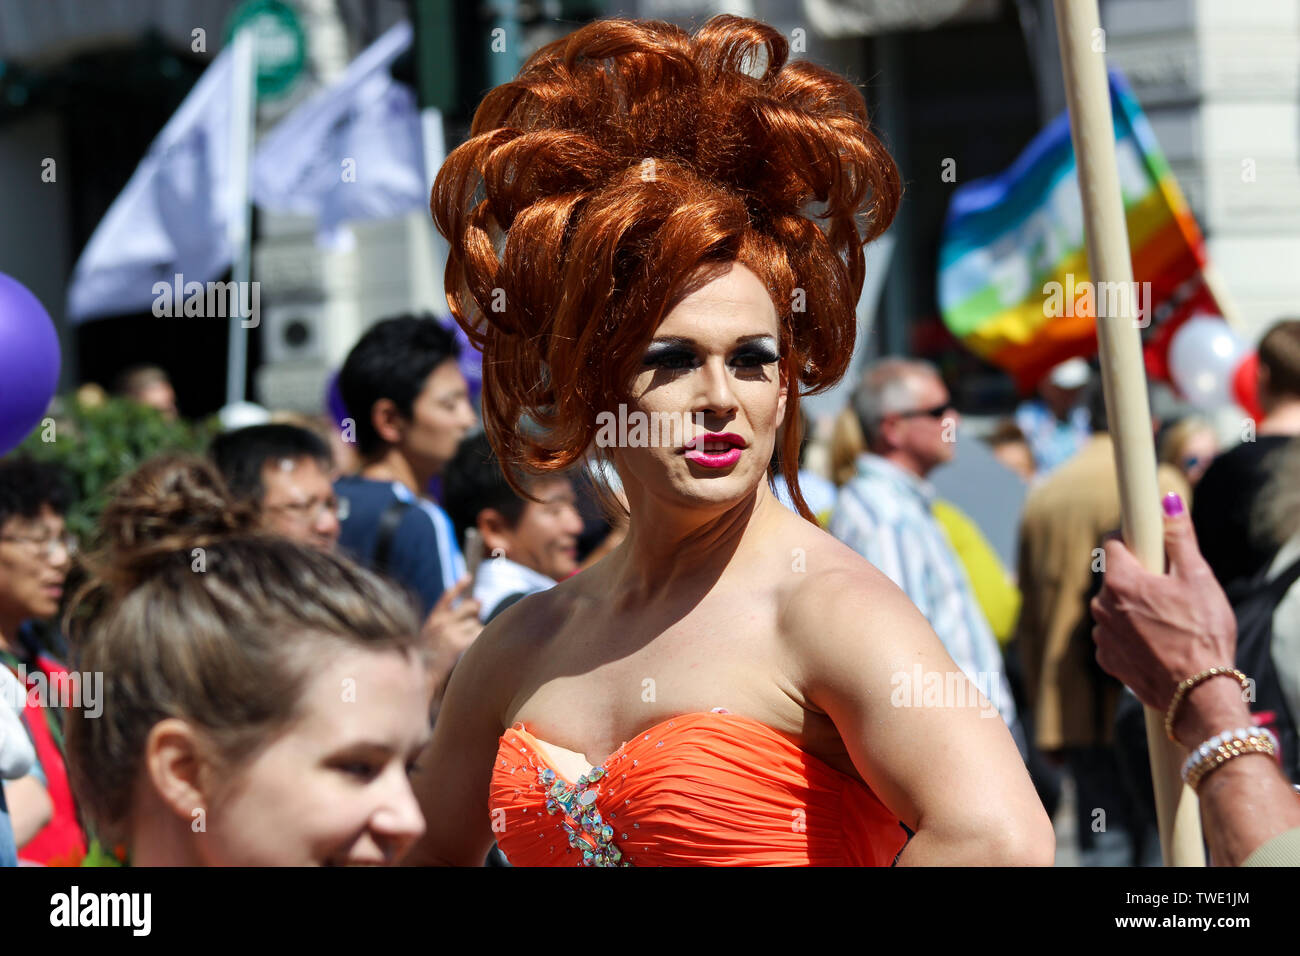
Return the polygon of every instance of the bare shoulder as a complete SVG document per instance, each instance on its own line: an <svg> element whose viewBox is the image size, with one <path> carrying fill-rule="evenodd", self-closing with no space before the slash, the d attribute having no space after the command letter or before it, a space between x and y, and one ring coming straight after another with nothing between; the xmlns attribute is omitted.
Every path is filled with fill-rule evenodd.
<svg viewBox="0 0 1300 956"><path fill-rule="evenodd" d="M464 676L484 691L481 700L490 700L498 712L502 712L513 696L520 678L529 671L530 665L572 614L574 601L574 589L569 582L562 582L555 587L529 595L513 603L490 621L465 653L456 669L466 671Z"/></svg>
<svg viewBox="0 0 1300 956"><path fill-rule="evenodd" d="M892 668L921 654L929 655L943 650L927 621L897 585L858 553L819 529L809 528L815 538L801 573L790 575L780 613L779 630L810 686L821 683L830 673L843 673L863 666Z"/></svg>
<svg viewBox="0 0 1300 956"><path fill-rule="evenodd" d="M841 608L852 607L854 616L868 610L872 616L893 611L898 600L910 606L903 592L884 574L862 556L821 529L809 527L802 551L797 548L792 563L793 574L789 575L783 603L782 626L795 634L817 629L816 624L839 615Z"/></svg>

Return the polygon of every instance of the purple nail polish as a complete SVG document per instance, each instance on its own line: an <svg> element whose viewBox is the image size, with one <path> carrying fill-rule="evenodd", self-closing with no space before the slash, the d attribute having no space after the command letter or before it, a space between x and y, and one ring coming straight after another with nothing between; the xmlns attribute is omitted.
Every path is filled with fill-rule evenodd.
<svg viewBox="0 0 1300 956"><path fill-rule="evenodd" d="M1169 517L1176 517L1182 515L1184 511L1184 505L1180 495L1171 492L1164 497L1162 504L1165 515Z"/></svg>

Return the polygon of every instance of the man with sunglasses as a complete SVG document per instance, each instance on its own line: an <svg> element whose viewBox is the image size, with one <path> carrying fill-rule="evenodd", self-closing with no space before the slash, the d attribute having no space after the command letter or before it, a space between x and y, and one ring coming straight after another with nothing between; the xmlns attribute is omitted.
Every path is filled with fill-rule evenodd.
<svg viewBox="0 0 1300 956"><path fill-rule="evenodd" d="M851 400L866 440L867 451L858 457L855 475L840 490L828 530L858 552L901 587L930 623L958 667L980 690L1008 725L1024 753L1024 743L998 645L969 580L933 510L937 493L925 476L954 457L959 414L952 408L951 397L936 369L927 362L888 358L869 366Z"/></svg>
<svg viewBox="0 0 1300 956"><path fill-rule="evenodd" d="M14 675L20 691L27 691L26 698L15 702L7 694L0 707L16 705L36 758L29 775L4 782L0 811L7 805L20 861L50 865L77 865L86 853L86 840L78 819L63 759L62 709L68 702L54 699L40 690L65 684L65 669L41 645L31 624L54 617L59 612L66 578L76 546L63 521L72 496L61 468L17 456L0 462L0 664Z"/></svg>

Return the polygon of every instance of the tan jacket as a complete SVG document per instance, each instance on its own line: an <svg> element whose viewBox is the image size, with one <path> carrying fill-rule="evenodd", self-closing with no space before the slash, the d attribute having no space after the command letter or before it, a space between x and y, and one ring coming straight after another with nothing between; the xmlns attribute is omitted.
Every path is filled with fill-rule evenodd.
<svg viewBox="0 0 1300 956"><path fill-rule="evenodd" d="M1036 745L1044 751L1109 744L1121 686L1098 669L1087 606L1093 582L1093 570L1104 535L1120 529L1121 515L1113 446L1109 435L1096 434L1070 459L1033 488L1023 509L1019 543L1019 581L1023 602L1016 633L1024 666L1026 690L1034 718ZM1190 509L1190 489L1181 472L1162 464L1157 475L1161 495L1178 492Z"/></svg>

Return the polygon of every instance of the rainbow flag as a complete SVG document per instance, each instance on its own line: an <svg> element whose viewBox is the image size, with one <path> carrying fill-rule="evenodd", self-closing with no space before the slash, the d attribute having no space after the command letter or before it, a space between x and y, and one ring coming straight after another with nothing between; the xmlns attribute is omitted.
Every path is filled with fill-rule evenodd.
<svg viewBox="0 0 1300 956"><path fill-rule="evenodd" d="M1094 289L1089 275L1076 164L1067 113L1063 113L1036 137L1005 173L961 185L951 198L939 251L938 299L945 326L979 356L1011 373L1022 390L1030 390L1053 365L1076 356L1096 354L1095 319L1097 300L1109 291ZM1110 87L1119 176L1125 210L1149 376L1167 380L1166 352L1172 332L1195 310L1218 311L1201 275L1206 259L1204 240L1141 109L1120 73L1110 72Z"/></svg>

